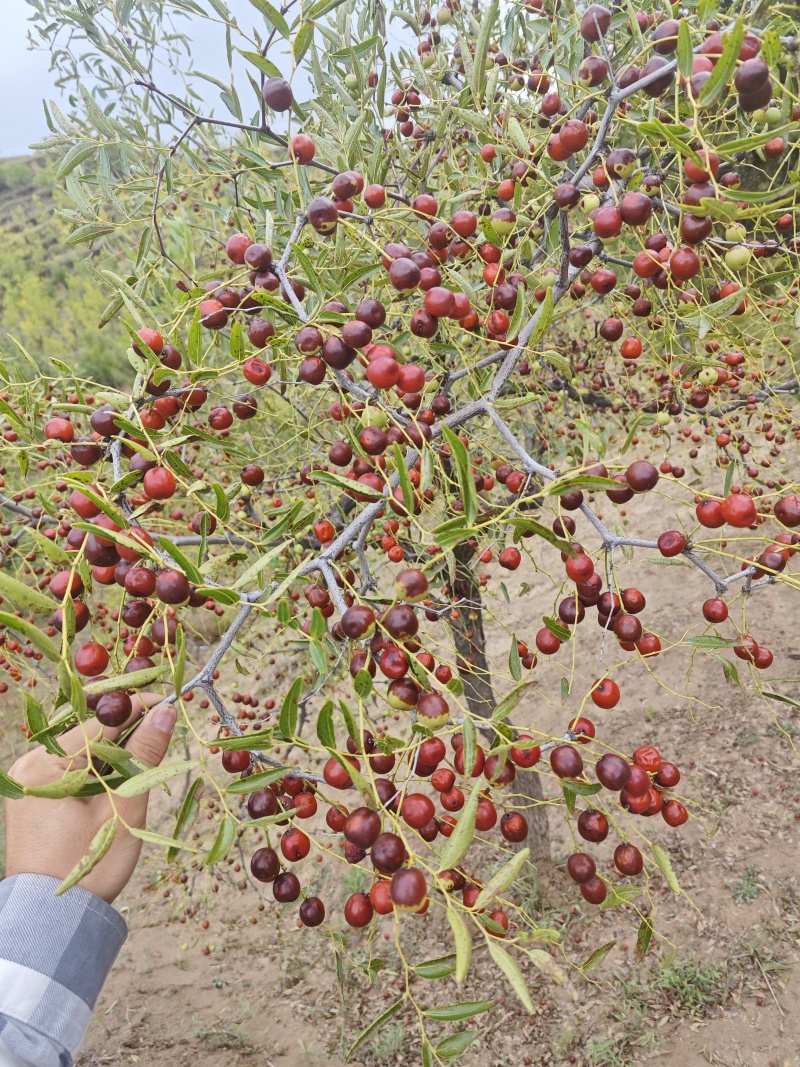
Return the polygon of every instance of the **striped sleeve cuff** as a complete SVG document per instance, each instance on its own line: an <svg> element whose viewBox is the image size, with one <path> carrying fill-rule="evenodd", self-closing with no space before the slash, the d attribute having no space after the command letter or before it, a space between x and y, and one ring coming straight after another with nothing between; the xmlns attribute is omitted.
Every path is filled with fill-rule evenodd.
<svg viewBox="0 0 800 1067"><path fill-rule="evenodd" d="M60 879L23 873L0 882L0 1067L69 1067L86 1033L97 997L127 935L127 926L117 911L94 895L76 886L58 898L54 894Z"/></svg>

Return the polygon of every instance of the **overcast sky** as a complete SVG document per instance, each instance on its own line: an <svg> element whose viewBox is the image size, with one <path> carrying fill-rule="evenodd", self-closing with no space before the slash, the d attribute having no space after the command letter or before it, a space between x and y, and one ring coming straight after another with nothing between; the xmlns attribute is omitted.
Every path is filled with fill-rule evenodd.
<svg viewBox="0 0 800 1067"><path fill-rule="evenodd" d="M2 32L0 36L0 100L4 101L0 121L0 158L27 153L29 144L42 139L48 133L42 110L42 99L58 98L49 69L49 56L43 52L29 50L27 44L28 20L31 10L24 0L0 0L2 11ZM227 81L228 71L224 48L224 35L220 33L219 25L202 19L192 19L193 63L195 67ZM263 27L262 17L247 0L227 0L230 10L244 28L255 24ZM218 114L227 114L218 100L217 90L209 86L207 99L211 107L216 99ZM249 87L237 77L243 103L247 98ZM283 67L280 55L270 56ZM199 78L195 83L197 88L205 87Z"/></svg>

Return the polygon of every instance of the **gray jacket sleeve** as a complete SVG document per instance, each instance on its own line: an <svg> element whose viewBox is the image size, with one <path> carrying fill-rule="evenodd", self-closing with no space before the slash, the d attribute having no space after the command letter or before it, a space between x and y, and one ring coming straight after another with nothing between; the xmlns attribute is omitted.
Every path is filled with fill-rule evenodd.
<svg viewBox="0 0 800 1067"><path fill-rule="evenodd" d="M94 895L76 886L58 898L54 894L60 879L23 873L0 882L0 1067L70 1067L84 1038L100 990L127 935L127 926L117 911Z"/></svg>

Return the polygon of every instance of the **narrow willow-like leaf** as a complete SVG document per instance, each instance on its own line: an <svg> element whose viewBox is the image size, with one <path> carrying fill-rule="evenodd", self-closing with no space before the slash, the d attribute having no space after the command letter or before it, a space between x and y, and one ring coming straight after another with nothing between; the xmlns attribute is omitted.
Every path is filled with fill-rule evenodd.
<svg viewBox="0 0 800 1067"><path fill-rule="evenodd" d="M112 816L102 825L93 838L88 851L61 883L55 891L55 895L59 896L80 882L103 858L108 852L112 845L116 835L119 824L116 816Z"/></svg>
<svg viewBox="0 0 800 1067"><path fill-rule="evenodd" d="M608 954L616 946L616 940L612 940L594 950L579 968L585 973L587 973L598 966Z"/></svg>
<svg viewBox="0 0 800 1067"><path fill-rule="evenodd" d="M7 612L0 612L0 626L13 630L30 640L31 644L49 660L55 663L59 663L61 659L61 651L52 640L34 625Z"/></svg>
<svg viewBox="0 0 800 1067"><path fill-rule="evenodd" d="M185 760L173 764L169 764L151 768L128 779L117 788L116 792L119 797L128 798L141 795L181 774L190 772L200 766L200 760Z"/></svg>
<svg viewBox="0 0 800 1067"><path fill-rule="evenodd" d="M679 895L681 891L679 884L668 855L659 845L653 844L652 848L655 859L667 882L674 894Z"/></svg>
<svg viewBox="0 0 800 1067"><path fill-rule="evenodd" d="M510 858L495 874L480 892L474 906L478 910L483 909L497 897L514 884L528 861L530 854L530 848L525 848Z"/></svg>
<svg viewBox="0 0 800 1067"><path fill-rule="evenodd" d="M225 858L233 845L236 833L236 822L231 816L225 816L220 824L217 835L211 849L205 859L205 864L210 867Z"/></svg>
<svg viewBox="0 0 800 1067"><path fill-rule="evenodd" d="M637 936L637 942L635 952L635 958L637 962L641 962L645 957L653 935L653 926L650 917L645 917L640 924Z"/></svg>
<svg viewBox="0 0 800 1067"><path fill-rule="evenodd" d="M455 973L456 981L460 984L464 982L469 972L472 958L472 937L469 929L461 913L453 907L448 907L446 913L454 937L456 953L456 964Z"/></svg>
<svg viewBox="0 0 800 1067"><path fill-rule="evenodd" d="M283 701L279 719L279 730L284 737L291 738L295 736L298 718L299 700L303 683L302 678L295 678Z"/></svg>
<svg viewBox="0 0 800 1067"><path fill-rule="evenodd" d="M477 809L482 787L481 782L476 782L459 817L457 824L446 844L440 859L439 869L444 870L457 866L466 854L474 837Z"/></svg>
<svg viewBox="0 0 800 1067"><path fill-rule="evenodd" d="M173 836L175 840L181 840L183 834L193 823L198 813L200 801L204 788L203 778L198 778L190 785L177 816L175 828ZM169 846L165 862L172 863L180 850L175 846Z"/></svg>
<svg viewBox="0 0 800 1067"><path fill-rule="evenodd" d="M57 606L56 602L33 586L29 587L11 576L7 572L0 570L0 595L9 600L16 609L24 611L47 613L52 613Z"/></svg>
<svg viewBox="0 0 800 1067"><path fill-rule="evenodd" d="M488 936L487 945L491 957L508 979L519 999L528 1012L533 1013L533 1003L520 967L514 958L492 938Z"/></svg>
<svg viewBox="0 0 800 1067"><path fill-rule="evenodd" d="M350 1047L346 1057L346 1062L350 1060L353 1055L364 1042L403 1007L406 999L406 994L404 993L388 1008L370 1023L359 1035Z"/></svg>
<svg viewBox="0 0 800 1067"><path fill-rule="evenodd" d="M429 1018L439 1021L462 1021L487 1011L494 1007L497 1001L489 1000L467 1001L454 1004L425 1010L424 1014Z"/></svg>
<svg viewBox="0 0 800 1067"><path fill-rule="evenodd" d="M449 953L447 955L424 961L416 965L412 968L418 976L431 980L438 980L448 976L456 971L456 957L454 953Z"/></svg>

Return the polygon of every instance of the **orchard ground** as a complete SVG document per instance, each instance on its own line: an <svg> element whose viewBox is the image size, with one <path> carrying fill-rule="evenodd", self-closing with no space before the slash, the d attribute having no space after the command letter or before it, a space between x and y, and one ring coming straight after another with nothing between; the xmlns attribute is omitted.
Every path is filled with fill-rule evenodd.
<svg viewBox="0 0 800 1067"><path fill-rule="evenodd" d="M679 755L687 796L707 807L708 831L695 819L678 831L648 821L644 828L668 851L684 895L676 898L657 874L650 886L657 934L643 962L633 959L639 918L631 906L602 911L585 904L563 868L571 846L562 806L550 809L554 866L512 890L515 900L559 930L568 961L578 967L600 946L617 942L588 977L557 957L566 977L563 986L525 966L537 1013L530 1019L482 949L464 986L414 977L410 989L423 1007L463 1000L501 1000L501 1009L458 1026L481 1030L481 1036L460 1060L466 1067L541 1064L621 1067L645 1062L763 1067L793 1067L800 1062L800 1029L795 1012L800 983L800 797L794 752L800 724L789 705L745 698L706 657L689 675L686 648L625 670L623 699L615 709L591 715L619 751L653 742L667 759ZM328 925L348 938L340 988L332 945L320 932L297 928L295 908L280 917L267 886L235 887L248 874L230 869L212 893L212 876L202 872L183 886L156 881L162 856L152 849L120 902L132 931L98 1005L79 1067L138 1063L158 1067L252 1064L269 1067L339 1066L354 1038L394 1000L405 979L394 948L394 918L378 919L374 932L346 929L341 912L347 895L368 885L367 872L305 860L298 874L326 900ZM699 605L709 592L692 569L643 563L641 551L634 563L619 562L653 607L664 647L697 621ZM776 655L768 687L797 698L800 609L786 590L752 596L747 621ZM492 563L486 606L522 637L553 594L545 574L523 567L510 579ZM400 1013L380 1028L349 1062L366 1065L420 1063L413 1015ZM415 963L452 951L452 936L440 910L423 917L402 916L406 957ZM543 728L562 729L563 709L545 704L559 688L555 667L542 657L530 677L537 683L518 710L534 712ZM669 527L670 500L650 493L628 505L628 517L643 537ZM169 835L181 785L153 799L150 827ZM22 747L18 707L6 697L3 764ZM488 623L489 656L501 663L507 656L507 634ZM592 849L602 875L613 851L612 839ZM254 692L259 697L272 691L266 671ZM286 662L277 657L274 667L277 694ZM501 577L513 595L508 606L498 588ZM523 580L532 587L521 599L512 593ZM598 637L589 630L586 643L597 655ZM544 791L553 797L556 783L548 777ZM373 983L364 973L372 959ZM245 859L253 844L244 838ZM207 814L205 799L197 829Z"/></svg>

